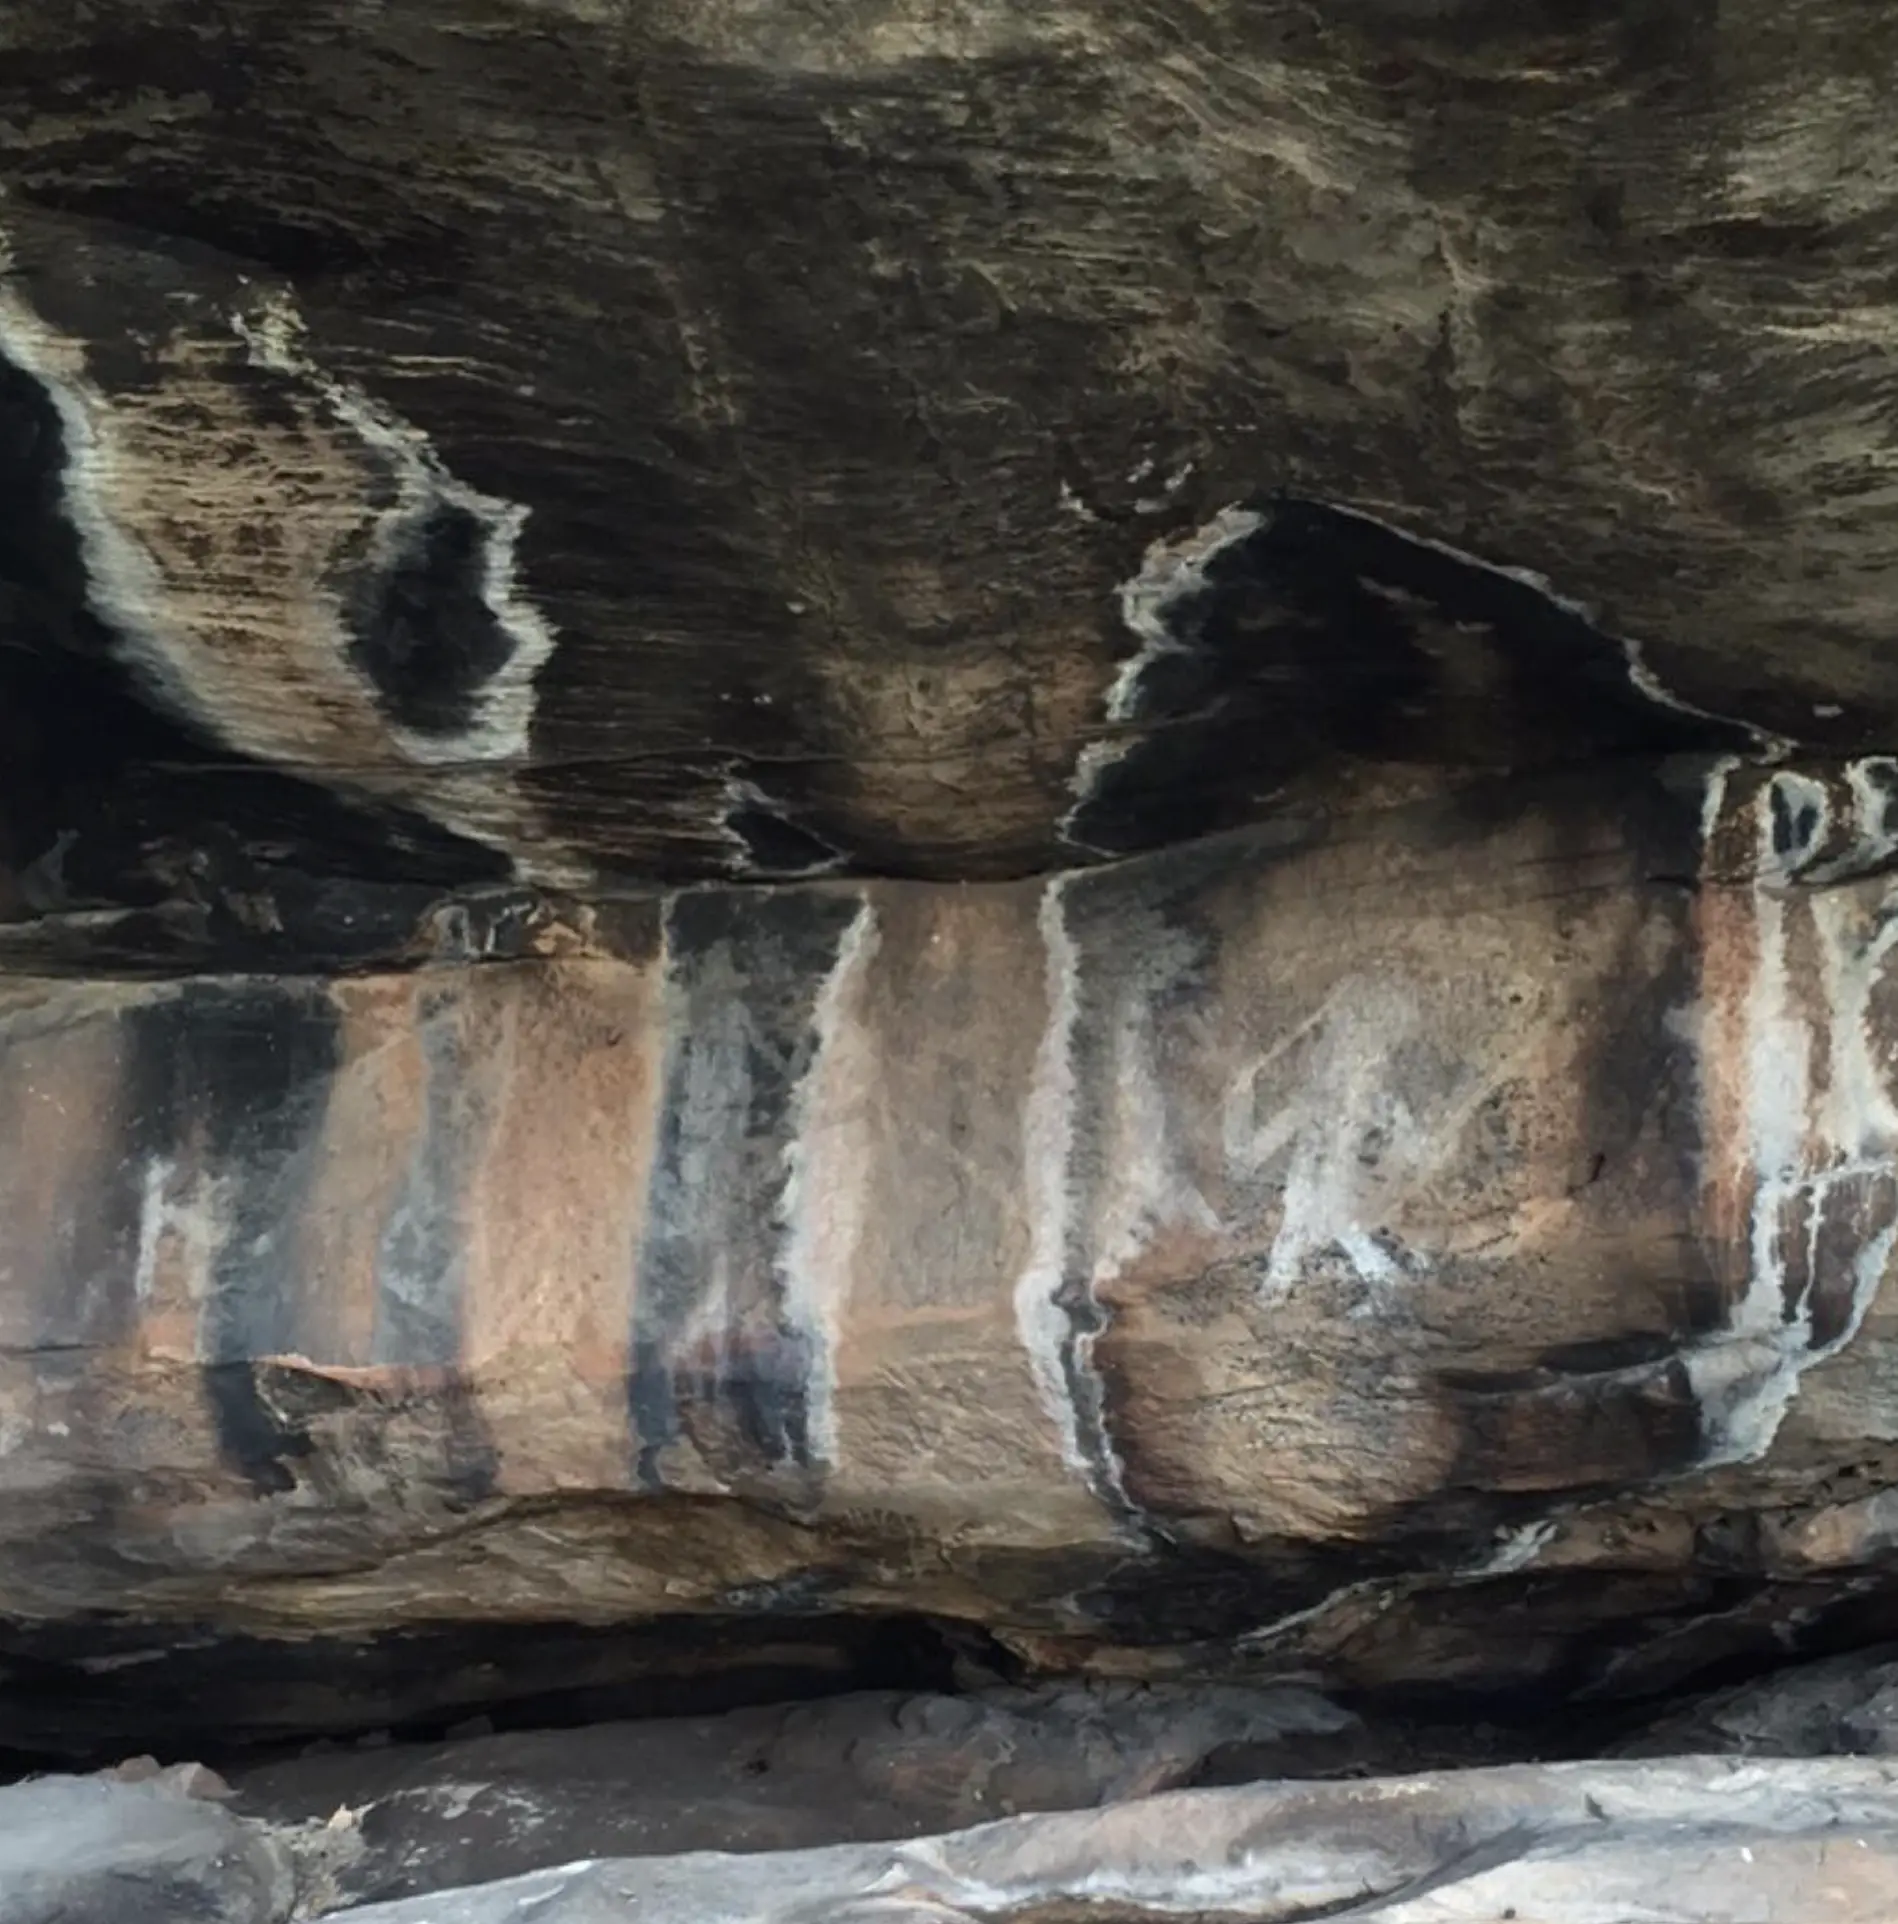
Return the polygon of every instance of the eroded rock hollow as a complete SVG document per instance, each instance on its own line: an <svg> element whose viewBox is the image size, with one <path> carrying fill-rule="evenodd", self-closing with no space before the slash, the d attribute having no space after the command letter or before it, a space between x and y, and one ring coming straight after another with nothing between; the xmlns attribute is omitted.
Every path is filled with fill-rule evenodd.
<svg viewBox="0 0 1898 1924"><path fill-rule="evenodd" d="M18 3L0 16L0 1749L87 1765L455 1724L717 1711L838 1690L1132 1689L1329 1692L1337 1719L1493 1720L1520 1733L1466 1759L1574 1755L1771 1665L1892 1637L1898 1528L1898 751L1890 445L1897 23L1837 0L1215 3L412 1ZM253 1837L260 1906L318 1901ZM1060 1803L1188 1782L1085 1772ZM1843 1773L1837 1807L1877 1829L1888 1790ZM1523 1825L1574 1801L1535 1779Z"/></svg>

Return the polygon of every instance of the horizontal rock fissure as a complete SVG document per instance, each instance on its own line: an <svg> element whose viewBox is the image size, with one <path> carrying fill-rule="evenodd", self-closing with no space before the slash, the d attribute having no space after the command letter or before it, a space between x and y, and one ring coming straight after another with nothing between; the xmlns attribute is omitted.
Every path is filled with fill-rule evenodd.
<svg viewBox="0 0 1898 1924"><path fill-rule="evenodd" d="M307 1915L359 1903L400 1900L569 1864L712 1851L741 1854L915 1835L1027 1813L1123 1805L1171 1791L1324 1784L1405 1778L1424 1796L1433 1772L1480 1773L1514 1765L1614 1771L1580 1759L1665 1759L1684 1750L1712 1757L1890 1757L1897 1746L1898 1645L1843 1656L1782 1663L1624 1707L1618 1715L1572 1715L1525 1699L1480 1707L1453 1697L1349 1701L1294 1684L1142 1683L1079 1677L1002 1682L971 1664L935 1687L918 1675L821 1695L689 1705L689 1683L629 1721L630 1698L600 1692L590 1718L536 1722L548 1705L521 1698L443 1731L422 1727L222 1753L208 1776L201 1758L126 1757L88 1784L62 1775L0 1792L0 1823L30 1824L33 1809L125 1796L121 1784L204 1800L197 1819L173 1805L173 1828L221 1827L225 1852L244 1834L291 1858ZM1418 1875L1436 1883L1464 1874L1474 1862L1451 1851ZM900 1670L921 1654L886 1629L883 1657ZM31 1828L13 1835L14 1855L34 1849ZM136 1797L119 1819L135 1835ZM1608 1810L1587 1802L1589 1820L1605 1825Z"/></svg>
<svg viewBox="0 0 1898 1924"><path fill-rule="evenodd" d="M476 1718L498 1729L567 1728L614 1720L712 1714L746 1705L804 1702L862 1690L954 1691L968 1675L992 1682L1019 1674L1021 1666L977 1628L897 1616L809 1617L786 1614L618 1627L582 1623L426 1624L380 1635L295 1641L216 1634L168 1623L76 1624L59 1633L18 1625L0 1628L0 1746L20 1768L100 1768L133 1753L222 1765L309 1742L433 1741Z"/></svg>
<svg viewBox="0 0 1898 1924"><path fill-rule="evenodd" d="M1717 1693L1882 1647L1898 1633L1898 1588L1858 1584L1840 1595L1726 1580L1690 1591L1630 1590L1626 1606L1649 1614L1581 1637L1560 1663L1380 1682L1327 1677L1239 1633L1235 1616L1223 1638L1145 1643L1015 1637L973 1624L898 1615L800 1615L794 1610L611 1626L594 1623L419 1623L389 1634L301 1639L241 1636L173 1623L73 1623L61 1629L0 1625L0 1772L107 1767L132 1754L247 1768L302 1749L437 1743L475 1724L500 1732L565 1729L823 1701L869 1691L961 1696L1005 1689L1158 1691L1178 1698L1315 1686L1356 1726L1351 1768L1557 1759L1603 1753ZM1513 1637L1535 1636L1538 1612L1581 1625L1611 1608L1597 1580L1562 1600L1560 1582L1478 1585L1460 1598L1472 1622ZM1251 1782L1264 1768L1238 1744L1206 1757L1194 1783ZM1272 1750L1272 1770L1327 1774L1321 1745L1299 1756Z"/></svg>

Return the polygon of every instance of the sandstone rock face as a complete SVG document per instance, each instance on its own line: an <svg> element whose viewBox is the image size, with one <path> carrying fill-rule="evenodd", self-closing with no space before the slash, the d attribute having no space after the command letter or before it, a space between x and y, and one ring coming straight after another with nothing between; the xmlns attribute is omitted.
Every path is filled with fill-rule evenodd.
<svg viewBox="0 0 1898 1924"><path fill-rule="evenodd" d="M1834 0L1494 5L1488 0L619 4L614 0L235 1L202 17L156 0L24 1L0 26L0 1745L67 1755L423 1723L553 1694L796 1675L808 1689L871 1682L868 1641L911 1638L953 1682L1043 1669L1586 1706L1634 1699L1750 1657L1894 1634L1898 709L1890 630L1891 97L1898 24Z"/></svg>
<svg viewBox="0 0 1898 1924"><path fill-rule="evenodd" d="M1014 5L1002 0L624 6L613 0L422 0L398 9L243 0L202 21L158 0L25 1L0 26L8 271L0 311L10 870L41 956L353 956L400 938L438 885L761 878L829 869L954 877L1045 872L1261 817L1361 762L1503 767L1649 748L1702 713L1735 714L1829 756L1891 747L1887 233L1898 188L1882 134L1898 26L1839 0L1498 5L1486 0ZM1665 720L1590 715L1591 654L1630 641L1682 703Z"/></svg>
<svg viewBox="0 0 1898 1924"><path fill-rule="evenodd" d="M1579 1661L1593 1680L1700 1608L1743 1648L1877 1566L1879 1499L1832 1497L1878 1464L1889 1312L1879 1306L1897 1225L1883 765L1820 774L1719 760L1636 777L1398 802L1293 843L1253 831L1086 876L952 891L883 882L682 893L548 923L543 958L340 978L10 983L0 1027L9 1427L0 1604L20 1623L108 1613L190 1636L358 1637L397 1628L899 1611L978 1623L1026 1658L1306 1664L1348 1683L1540 1680Z"/></svg>

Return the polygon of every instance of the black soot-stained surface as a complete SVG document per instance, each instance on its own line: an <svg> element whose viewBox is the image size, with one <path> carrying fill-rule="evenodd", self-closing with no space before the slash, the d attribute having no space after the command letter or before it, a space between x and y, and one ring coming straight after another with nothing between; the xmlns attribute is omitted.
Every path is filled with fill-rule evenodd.
<svg viewBox="0 0 1898 1924"><path fill-rule="evenodd" d="M369 14L332 0L189 20L148 0L115 0L77 15L34 2L0 22L7 272L0 363L0 672L8 678L7 946L42 967L339 964L406 953L433 897L555 871L608 890L828 872L976 880L1080 865L1308 806L1361 768L1501 771L1758 748L1766 730L1820 753L1861 753L1898 741L1877 449L1880 232L1898 203L1898 170L1826 161L1865 148L1859 99L1898 71L1898 29L1826 0L1648 7L1114 8L1095 0L1020 9L789 5L780 15L439 0ZM1259 518L1144 626L1129 615L1145 572L1242 507ZM298 558L308 531L335 526L331 557ZM255 348L265 306L292 348ZM357 732L330 726L345 685Z"/></svg>

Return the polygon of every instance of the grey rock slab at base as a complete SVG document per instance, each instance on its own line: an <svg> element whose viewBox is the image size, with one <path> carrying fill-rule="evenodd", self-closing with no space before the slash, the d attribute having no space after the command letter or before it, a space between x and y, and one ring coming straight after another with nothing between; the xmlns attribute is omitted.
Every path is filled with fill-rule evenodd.
<svg viewBox="0 0 1898 1924"><path fill-rule="evenodd" d="M0 1789L0 1924L279 1924L291 1914L294 1891L290 1857L270 1832L165 1782L129 1783L102 1777L49 1777Z"/></svg>
<svg viewBox="0 0 1898 1924"><path fill-rule="evenodd" d="M1745 1763L1693 1758L1652 1764L1519 1767L1330 1785L1290 1784L1231 1791L1181 1792L1091 1812L1017 1819L918 1842L758 1856L582 1863L496 1885L343 1912L348 1924L1096 1924L1304 1924L1319 1918L1362 1924L1623 1924L1887 1924L1898 1911L1898 1769L1870 1762Z"/></svg>
<svg viewBox="0 0 1898 1924"><path fill-rule="evenodd" d="M1214 1760L1242 1754L1253 1774L1320 1775L1360 1757L1367 1734L1356 1719L1307 1690L1105 1685L987 1691L960 1697L875 1693L736 1711L717 1718L655 1720L474 1736L437 1744L348 1749L232 1771L240 1811L293 1832L344 1811L351 1849L328 1869L333 1889L360 1902L485 1881L580 1857L651 1856L710 1849L756 1851L916 1835L1025 1811L1086 1807L1189 1784Z"/></svg>

